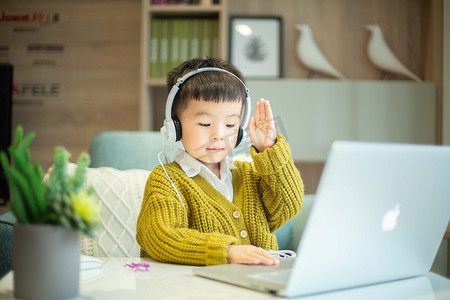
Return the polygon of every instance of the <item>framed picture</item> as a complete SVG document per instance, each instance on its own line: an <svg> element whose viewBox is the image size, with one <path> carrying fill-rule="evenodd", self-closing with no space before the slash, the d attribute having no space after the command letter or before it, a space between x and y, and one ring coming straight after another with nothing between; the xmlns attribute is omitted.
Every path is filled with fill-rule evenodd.
<svg viewBox="0 0 450 300"><path fill-rule="evenodd" d="M277 78L282 77L282 21L281 17L257 17L249 16L237 17L230 17L229 46L229 59L232 64L239 68L245 77L250 78Z"/></svg>

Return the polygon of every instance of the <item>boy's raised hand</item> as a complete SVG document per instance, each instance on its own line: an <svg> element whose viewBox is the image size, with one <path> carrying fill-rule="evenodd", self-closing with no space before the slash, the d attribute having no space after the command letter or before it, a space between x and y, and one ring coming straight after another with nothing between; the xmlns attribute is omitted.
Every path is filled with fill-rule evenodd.
<svg viewBox="0 0 450 300"><path fill-rule="evenodd" d="M266 149L271 147L275 144L276 136L276 130L270 105L268 101L262 98L256 103L255 114L250 120L249 123L249 134L253 145L259 153L263 152Z"/></svg>
<svg viewBox="0 0 450 300"><path fill-rule="evenodd" d="M228 249L228 263L252 264L273 265L278 265L279 263L278 259L277 259L265 251L256 247L252 245L230 245Z"/></svg>

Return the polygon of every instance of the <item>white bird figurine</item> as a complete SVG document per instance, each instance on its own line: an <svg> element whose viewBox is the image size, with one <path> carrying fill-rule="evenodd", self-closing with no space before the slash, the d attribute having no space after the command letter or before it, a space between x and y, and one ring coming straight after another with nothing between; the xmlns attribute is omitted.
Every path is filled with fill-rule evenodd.
<svg viewBox="0 0 450 300"><path fill-rule="evenodd" d="M392 51L387 44L384 38L381 28L376 24L370 24L365 26L367 30L371 31L371 36L368 43L367 50L368 56L371 62L377 67L381 69L385 72L390 72L400 74L419 82L422 80L405 67Z"/></svg>
<svg viewBox="0 0 450 300"><path fill-rule="evenodd" d="M296 24L294 27L300 31L300 36L297 43L296 49L298 57L301 63L309 69L315 71L334 77L341 79L346 79L327 59L323 54L317 45L315 41L311 30L308 24Z"/></svg>

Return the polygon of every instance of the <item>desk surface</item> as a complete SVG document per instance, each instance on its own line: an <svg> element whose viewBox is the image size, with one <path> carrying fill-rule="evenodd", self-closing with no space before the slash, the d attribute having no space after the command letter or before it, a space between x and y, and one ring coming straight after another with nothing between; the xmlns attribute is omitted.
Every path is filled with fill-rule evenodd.
<svg viewBox="0 0 450 300"><path fill-rule="evenodd" d="M138 258L101 258L103 264L101 268L88 271L82 271L80 278L80 299L125 299L129 300L138 299L283 299L266 294L199 277L193 274L192 270L197 267L161 263L146 259L151 265L148 271L139 271L135 272L123 265L127 263L137 263L145 260ZM310 300L349 299L450 299L450 280L431 273L425 276L399 281L359 288L301 298ZM0 299L13 299L13 274L11 272L0 281Z"/></svg>

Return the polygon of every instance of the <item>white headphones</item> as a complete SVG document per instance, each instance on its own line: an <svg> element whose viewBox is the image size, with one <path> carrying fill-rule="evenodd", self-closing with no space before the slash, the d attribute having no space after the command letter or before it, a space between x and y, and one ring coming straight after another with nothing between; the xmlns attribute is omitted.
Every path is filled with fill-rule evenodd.
<svg viewBox="0 0 450 300"><path fill-rule="evenodd" d="M246 97L243 106L243 116L241 122L235 148L246 140L246 133L245 129L247 128L250 118L251 101L248 88L240 78L234 74L224 69L212 67L206 67L204 68L200 68L187 73L176 81L177 82L171 89L167 98L165 112L165 118L163 126L160 131L163 137L165 137L168 141L173 142L179 141L182 135L181 124L177 117L172 118L172 106L176 95L182 84L189 78L197 74L208 71L216 71L226 73L231 75L238 79L241 82L245 89Z"/></svg>

